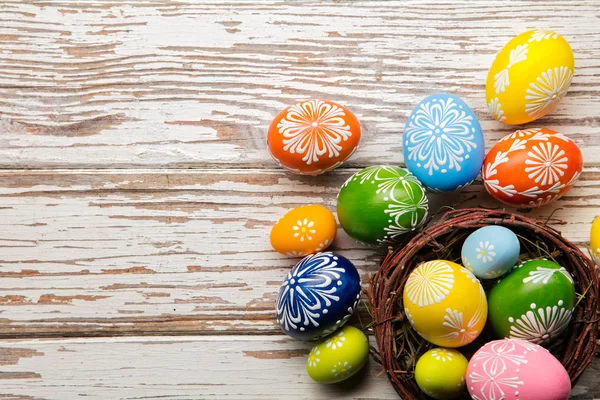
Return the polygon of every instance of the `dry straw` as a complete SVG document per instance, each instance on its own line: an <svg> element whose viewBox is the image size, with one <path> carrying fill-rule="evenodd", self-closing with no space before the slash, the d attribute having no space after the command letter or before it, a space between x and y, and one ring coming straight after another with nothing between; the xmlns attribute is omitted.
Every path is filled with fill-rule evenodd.
<svg viewBox="0 0 600 400"><path fill-rule="evenodd" d="M382 365L396 391L403 400L426 399L414 380L414 365L419 356L432 346L414 331L405 317L402 301L403 287L411 271L424 261L436 259L443 259L460 262L460 253L462 244L468 235L478 228L490 225L499 225L509 228L519 237L521 245L521 260L543 257L554 261L567 269L574 278L578 300L567 332L549 347L566 368L574 385L595 354L600 311L598 301L599 285L597 272L591 260L571 242L562 237L560 232L547 225L559 225L565 222L555 219L534 219L503 211L474 208L449 211L437 221L430 223L409 240L387 255L372 280L368 291L369 307L373 320L373 328L379 350L375 356ZM469 355L486 341L493 338L485 331L477 342L463 350Z"/></svg>

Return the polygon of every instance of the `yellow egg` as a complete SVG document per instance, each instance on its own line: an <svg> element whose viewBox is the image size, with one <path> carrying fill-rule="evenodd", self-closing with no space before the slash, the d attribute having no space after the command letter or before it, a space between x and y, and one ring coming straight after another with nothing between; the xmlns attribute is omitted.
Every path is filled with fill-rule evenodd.
<svg viewBox="0 0 600 400"><path fill-rule="evenodd" d="M596 217L592 224L590 235L590 245L593 255L600 258L600 216Z"/></svg>
<svg viewBox="0 0 600 400"><path fill-rule="evenodd" d="M495 119L504 124L522 124L536 120L555 110L569 88L574 72L574 58L572 50L569 44L563 37L552 31L543 31L533 30L522 33L511 40L505 46L497 55L489 71L486 84L486 101L489 109Z"/></svg>
<svg viewBox="0 0 600 400"><path fill-rule="evenodd" d="M451 349L435 348L425 353L418 361L415 368L415 378L418 385L421 390L430 397L442 400L456 398L465 387L465 375L468 365L467 359L457 350Z"/></svg>
<svg viewBox="0 0 600 400"><path fill-rule="evenodd" d="M415 330L428 341L442 347L459 347L471 343L482 331L487 318L487 301L485 293L479 281L470 271L455 263L444 260L434 260L420 264L410 275L405 284L403 298L406 315Z"/></svg>
<svg viewBox="0 0 600 400"><path fill-rule="evenodd" d="M323 206L317 205L308 205L299 207L293 209L284 215L273 227L271 232L270 239L273 248L280 253L298 257L302 257L317 252L322 251L331 245L336 235L337 225L333 213Z"/></svg>

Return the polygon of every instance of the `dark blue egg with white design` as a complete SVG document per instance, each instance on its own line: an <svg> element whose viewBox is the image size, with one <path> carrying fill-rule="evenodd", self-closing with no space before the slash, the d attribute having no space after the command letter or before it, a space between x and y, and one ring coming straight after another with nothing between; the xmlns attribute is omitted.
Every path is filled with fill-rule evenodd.
<svg viewBox="0 0 600 400"><path fill-rule="evenodd" d="M483 279L492 279L497 278L511 270L516 265L520 252L520 244L516 235L509 229L502 226L490 225L478 229L469 235L463 244L461 252L463 266L468 269L477 277Z"/></svg>
<svg viewBox="0 0 600 400"><path fill-rule="evenodd" d="M436 94L426 98L417 105L410 115L406 123L403 138L403 154L408 169L431 191L448 192L462 188L470 184L477 176L482 166L484 158L484 140L480 125L476 116L466 103L456 96L448 94Z"/></svg>
<svg viewBox="0 0 600 400"><path fill-rule="evenodd" d="M347 259L341 255L329 252L323 252L308 256L301 260L288 274L281 287L276 305L277 321L284 333L301 340L314 340L329 335L345 324L352 315L357 307L361 292L360 276L354 265Z"/></svg>

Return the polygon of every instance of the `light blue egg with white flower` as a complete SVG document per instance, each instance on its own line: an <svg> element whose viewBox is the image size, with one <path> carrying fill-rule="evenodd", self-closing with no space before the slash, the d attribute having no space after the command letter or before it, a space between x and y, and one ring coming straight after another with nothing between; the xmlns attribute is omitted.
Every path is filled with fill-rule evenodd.
<svg viewBox="0 0 600 400"><path fill-rule="evenodd" d="M466 103L456 96L449 94L436 94L426 98L417 105L410 115L406 123L403 138L403 154L408 169L431 191L448 192L462 188L470 184L477 176L482 166L485 155L484 150L484 140L481 128L476 116Z"/></svg>
<svg viewBox="0 0 600 400"><path fill-rule="evenodd" d="M468 236L463 245L461 254L463 265L479 278L484 279L494 279L504 274L512 269L515 265L518 259L520 252L520 244L518 238L510 229L501 226L491 225L476 230Z"/></svg>

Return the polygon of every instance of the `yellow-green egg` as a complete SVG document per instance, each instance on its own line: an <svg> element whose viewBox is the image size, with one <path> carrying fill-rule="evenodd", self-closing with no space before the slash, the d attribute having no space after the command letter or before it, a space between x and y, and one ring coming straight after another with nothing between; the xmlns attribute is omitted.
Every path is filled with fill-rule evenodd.
<svg viewBox="0 0 600 400"><path fill-rule="evenodd" d="M421 390L430 397L441 400L452 399L458 396L465 386L465 375L468 364L467 360L458 350L443 348L435 348L425 353L417 362L415 369L415 378L418 385Z"/></svg>
<svg viewBox="0 0 600 400"><path fill-rule="evenodd" d="M309 354L306 366L309 376L316 382L329 384L340 382L350 377L359 371L367 361L369 349L368 340L365 334L360 330L351 326L346 326L317 343L312 349Z"/></svg>

